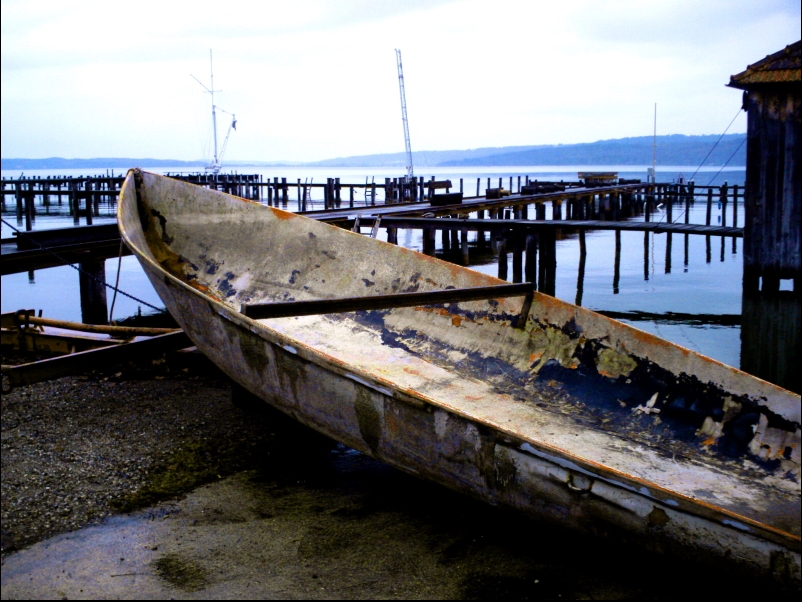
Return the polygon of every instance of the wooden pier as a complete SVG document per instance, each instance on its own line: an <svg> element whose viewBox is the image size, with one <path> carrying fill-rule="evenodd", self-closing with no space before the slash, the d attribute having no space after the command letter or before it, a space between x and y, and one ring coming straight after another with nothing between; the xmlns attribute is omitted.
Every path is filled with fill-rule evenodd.
<svg viewBox="0 0 802 602"><path fill-rule="evenodd" d="M733 202L733 224L737 224L737 187L697 187L693 185L632 183L587 187L581 182L537 182L525 176L501 181L477 181L478 190L484 184L487 195L466 197L449 189L465 190L464 182L421 180L408 184L386 178L383 198L377 200L373 183L346 185L333 178L319 184L297 182L297 205L291 206L286 178L263 182L252 176L227 181L200 174L194 178L197 184L225 190L247 185L245 189L236 189L271 205L300 210L303 215L360 232L365 227L374 238L381 226L386 229L388 242L398 244L398 229L421 230L424 254L435 255L439 235L442 257L464 265L470 264L470 249L498 257L498 277L516 283L531 282L539 291L554 295L556 278L556 244L561 232L575 232L579 234L580 258L577 303L581 303L585 253L585 233L589 230L614 230L616 234L615 274L619 272L621 231L635 231L655 234L684 235L686 253L688 235L707 236L707 262L711 262L711 237L729 238L743 237L741 227L710 224L711 206L715 197L726 213L727 202ZM86 323L104 323L106 308L104 259L130 254L120 241L116 223L40 231L20 231L13 239L3 240L0 275L29 271L71 263L79 266L83 312ZM706 224L689 224L689 209L699 196L707 203ZM111 177L106 186L86 185L96 195L105 192L111 204L119 188ZM310 187L324 187L322 209L314 209ZM23 187L15 180L14 190L26 189L30 200L42 184ZM654 212L658 207L665 211L665 218L676 215L675 221L654 221ZM353 190L363 186L363 202L357 204ZM31 215L32 200L25 202L25 215ZM340 195L344 187L350 190L347 202ZM475 240L469 243L468 232L476 232ZM442 198L458 202L443 204ZM508 265L511 254L511 275Z"/></svg>
<svg viewBox="0 0 802 602"><path fill-rule="evenodd" d="M339 178L327 178L326 182L296 181L276 177L265 180L261 175L249 174L167 174L172 177L285 209L303 213L314 211L332 211L392 205L410 205L409 210L415 212L416 205L428 211L437 205L436 215L446 215L451 204L442 199L456 199L464 201L489 200L501 190L510 194L499 199L503 207L512 206L511 200L540 202L555 199L562 213L564 199L573 201L565 206L565 218L589 219L595 212L607 212L618 207L626 208L633 194L637 201L642 202L647 219L661 203L667 210L667 219L673 220L674 211L682 212L677 203L694 202L700 196L707 199L709 226L712 202L732 203L732 226L738 226L737 199L744 194L735 186L706 187L693 184L643 184L635 182L610 186L588 187L581 181L541 182L525 175L492 178L476 178L475 196L472 182L429 179L418 177L409 182L402 178L385 178L383 185L374 181L362 183L342 183ZM100 216L102 207L113 210L124 176L95 176L2 179L0 183L0 200L4 212L8 211L9 200L14 203L17 224L30 231L38 213L51 213L51 208L63 206L75 225L79 225L83 216L85 225L92 225L94 219ZM489 203L476 209L495 209L500 203ZM600 201L598 208L590 209L589 205L595 198ZM616 215L606 215L605 219L612 219Z"/></svg>

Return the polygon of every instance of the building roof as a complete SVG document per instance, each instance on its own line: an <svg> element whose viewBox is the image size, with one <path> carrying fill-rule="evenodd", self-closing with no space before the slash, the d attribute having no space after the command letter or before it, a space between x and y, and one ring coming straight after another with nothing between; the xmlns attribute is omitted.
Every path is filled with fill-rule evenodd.
<svg viewBox="0 0 802 602"><path fill-rule="evenodd" d="M729 86L737 88L746 89L758 86L799 83L802 81L802 41L798 41L773 54L766 57L760 61L748 66L746 70L738 74L731 76Z"/></svg>

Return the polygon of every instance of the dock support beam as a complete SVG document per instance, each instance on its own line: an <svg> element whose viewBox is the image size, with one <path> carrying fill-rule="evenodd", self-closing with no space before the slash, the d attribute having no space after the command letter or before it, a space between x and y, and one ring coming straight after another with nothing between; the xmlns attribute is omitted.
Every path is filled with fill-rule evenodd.
<svg viewBox="0 0 802 602"><path fill-rule="evenodd" d="M541 230L538 235L539 251L539 275L538 290L546 294L554 296L556 291L556 230L550 228Z"/></svg>
<svg viewBox="0 0 802 602"><path fill-rule="evenodd" d="M108 324L108 316L105 271L105 261L101 260L80 262L79 278L82 321L87 324Z"/></svg>

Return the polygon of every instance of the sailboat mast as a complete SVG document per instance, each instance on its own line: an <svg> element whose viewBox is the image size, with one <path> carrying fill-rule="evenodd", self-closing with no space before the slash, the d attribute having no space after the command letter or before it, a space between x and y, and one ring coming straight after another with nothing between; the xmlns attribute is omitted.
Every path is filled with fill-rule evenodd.
<svg viewBox="0 0 802 602"><path fill-rule="evenodd" d="M214 91L213 72L212 49L210 49L210 67L211 87L210 91L211 95L212 109L213 133L214 143L214 157L213 168L219 169L218 150L217 132L216 125L216 109L214 101Z"/></svg>
<svg viewBox="0 0 802 602"><path fill-rule="evenodd" d="M657 109L657 105L655 102L654 113L654 121L653 144L652 171L653 182L656 182L656 125Z"/></svg>
<svg viewBox="0 0 802 602"><path fill-rule="evenodd" d="M404 81L401 57L401 51L396 49L397 66L399 82L399 86L402 114L402 119L405 142L406 164L407 173L406 178L406 182L411 182L414 177L414 173L412 159L412 155L409 131L405 93Z"/></svg>

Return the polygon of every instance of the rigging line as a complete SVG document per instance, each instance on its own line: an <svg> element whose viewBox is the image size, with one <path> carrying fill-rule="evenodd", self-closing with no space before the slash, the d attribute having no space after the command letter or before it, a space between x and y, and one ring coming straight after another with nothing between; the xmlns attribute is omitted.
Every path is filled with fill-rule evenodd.
<svg viewBox="0 0 802 602"><path fill-rule="evenodd" d="M56 258L63 264L72 268L97 282L101 282L104 286L111 289L120 294L157 311L162 312L162 308L157 307L122 290L105 282L102 282L86 271L68 261L26 234L25 232L20 230L12 225L3 218L2 222L20 235L22 235L41 249Z"/></svg>
<svg viewBox="0 0 802 602"><path fill-rule="evenodd" d="M117 271L115 285L115 289L111 305L109 312L109 323L113 324L113 313L115 305L117 294L116 288L119 287L119 282L121 270L121 263L122 259L123 247L124 244L121 238L120 242Z"/></svg>
<svg viewBox="0 0 802 602"><path fill-rule="evenodd" d="M693 180L693 179L708 158L732 125L743 109L739 108L735 115L727 127L713 146L708 153L694 173L689 179L689 181Z"/></svg>
<svg viewBox="0 0 802 602"><path fill-rule="evenodd" d="M708 153L694 173L687 181L692 181L695 176L721 140L733 123L743 109L739 108L735 115L727 127ZM713 179L718 176L718 175L734 156L743 144L745 142L745 138L733 154L722 167ZM678 219L684 215L685 209L683 209L673 223L676 223Z"/></svg>
<svg viewBox="0 0 802 602"><path fill-rule="evenodd" d="M715 179L734 157L735 155L740 149L746 141L746 138L744 138L741 143L713 177L708 184L708 187Z"/></svg>

